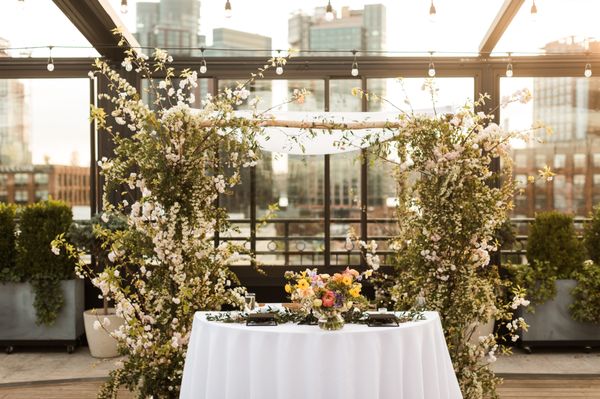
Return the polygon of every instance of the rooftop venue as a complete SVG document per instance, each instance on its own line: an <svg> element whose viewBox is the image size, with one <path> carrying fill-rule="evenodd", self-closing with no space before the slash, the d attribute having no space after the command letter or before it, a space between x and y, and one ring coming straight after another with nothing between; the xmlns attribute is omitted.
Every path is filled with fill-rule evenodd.
<svg viewBox="0 0 600 399"><path fill-rule="evenodd" d="M600 77L600 3L593 0L319 0L291 1L259 0L3 0L0 5L0 348L0 398L417 399L600 398Z"/></svg>

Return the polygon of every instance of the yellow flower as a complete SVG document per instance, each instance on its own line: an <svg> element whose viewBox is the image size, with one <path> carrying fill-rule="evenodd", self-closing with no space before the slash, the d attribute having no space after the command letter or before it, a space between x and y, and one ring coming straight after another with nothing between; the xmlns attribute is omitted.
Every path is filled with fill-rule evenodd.
<svg viewBox="0 0 600 399"><path fill-rule="evenodd" d="M300 289L305 289L309 287L309 284L307 280L305 279L299 279L298 282L297 287Z"/></svg>
<svg viewBox="0 0 600 399"><path fill-rule="evenodd" d="M344 285L348 285L348 286L352 284L352 276L348 274L344 274L342 278L342 282Z"/></svg>
<svg viewBox="0 0 600 399"><path fill-rule="evenodd" d="M350 295L355 298L359 296L360 294L361 289L361 285L359 284L355 285L349 290Z"/></svg>
<svg viewBox="0 0 600 399"><path fill-rule="evenodd" d="M285 292L289 294L292 292L292 288L291 283L290 285L289 283L285 285Z"/></svg>
<svg viewBox="0 0 600 399"><path fill-rule="evenodd" d="M372 275L373 271L372 269L369 269L365 271L364 274L365 278L368 278Z"/></svg>

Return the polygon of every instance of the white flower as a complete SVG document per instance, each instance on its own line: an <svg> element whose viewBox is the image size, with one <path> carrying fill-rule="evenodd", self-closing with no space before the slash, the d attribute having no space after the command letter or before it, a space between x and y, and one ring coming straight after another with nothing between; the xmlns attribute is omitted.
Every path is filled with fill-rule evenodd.
<svg viewBox="0 0 600 399"><path fill-rule="evenodd" d="M125 119L121 117L115 117L115 122L120 125L125 125L126 123Z"/></svg>
<svg viewBox="0 0 600 399"><path fill-rule="evenodd" d="M180 299L175 297L176 298L172 298L172 302L176 304L180 304Z"/></svg>
<svg viewBox="0 0 600 399"><path fill-rule="evenodd" d="M52 253L55 255L60 255L60 248L58 247L54 247L54 245L51 249Z"/></svg>
<svg viewBox="0 0 600 399"><path fill-rule="evenodd" d="M105 212L103 214L102 212L101 220L106 223L110 222L109 221L109 214Z"/></svg>
<svg viewBox="0 0 600 399"><path fill-rule="evenodd" d="M115 270L113 274L114 274L115 277L119 277L120 276L120 272L117 270Z"/></svg>
<svg viewBox="0 0 600 399"><path fill-rule="evenodd" d="M163 80L159 82L158 87L160 89L166 89L167 87L167 82Z"/></svg>
<svg viewBox="0 0 600 399"><path fill-rule="evenodd" d="M106 327L110 326L111 322L109 321L111 320L106 317L103 320L102 324L105 328Z"/></svg>
<svg viewBox="0 0 600 399"><path fill-rule="evenodd" d="M95 330L99 330L101 328L101 324L99 320L95 320L93 324L93 329Z"/></svg>
<svg viewBox="0 0 600 399"><path fill-rule="evenodd" d="M116 253L114 251L110 251L108 255L108 258L110 262L114 263L114 262L116 259Z"/></svg>
<svg viewBox="0 0 600 399"><path fill-rule="evenodd" d="M91 79L93 79L95 75L93 75L95 74L91 71L88 72L88 77Z"/></svg>

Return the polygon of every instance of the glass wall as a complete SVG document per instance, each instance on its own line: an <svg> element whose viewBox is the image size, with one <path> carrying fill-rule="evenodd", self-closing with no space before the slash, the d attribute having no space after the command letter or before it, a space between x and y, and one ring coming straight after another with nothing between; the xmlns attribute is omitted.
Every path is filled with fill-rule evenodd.
<svg viewBox="0 0 600 399"><path fill-rule="evenodd" d="M88 219L90 215L90 131L88 119L89 109L89 79L2 79L0 83L0 202L26 204L50 198L67 202L72 207L75 219Z"/></svg>
<svg viewBox="0 0 600 399"><path fill-rule="evenodd" d="M265 152L253 172L245 169L242 182L231 195L223 195L220 200L241 231L230 235L242 239L249 239L251 228L251 185L254 184L256 209L256 250L259 263L268 266L284 265L291 266L318 266L327 263L333 266L359 265L361 261L358 249L346 245L346 236L350 228L360 237L365 215L368 239L376 239L382 250L386 250L387 241L396 231L395 209L397 202L393 155L389 160L367 159L363 167L361 149L344 153L325 155L294 155ZM361 79L330 79L329 84L329 96L325 96L323 80L288 80L258 81L251 89L252 94L261 97L259 109L274 109L286 111L322 111L328 107L332 112L362 112L363 106L361 98L352 94L352 89L361 86ZM422 90L424 79L405 79L402 83L395 79L368 79L368 90L388 99L390 102L366 104L368 110L398 112L394 105L399 104L408 111L410 107L403 101L407 95L412 101L414 112L433 112L430 95ZM473 78L443 79L437 81L439 90L436 105L436 112L451 112L473 96L474 88ZM308 89L311 93L300 103L287 103L294 90ZM273 217L265 223L260 222L274 204L278 208ZM220 89L237 85L235 80L223 80L218 82ZM326 245L329 244L330 258L324 259ZM367 177L366 182L362 182L364 172ZM329 223L325 222L328 209ZM325 200L329 192L329 205ZM329 243L324 241L329 233ZM246 103L239 108L248 108ZM324 184L328 179L329 187Z"/></svg>
<svg viewBox="0 0 600 399"><path fill-rule="evenodd" d="M541 77L537 78L501 78L501 96L507 96L522 88L528 88L533 93L533 100L527 104L512 104L501 110L501 122L504 128L516 130L528 129L535 123L542 123L546 128L538 132L539 140L532 140L526 143L521 141L512 143L515 178L521 182L525 181L528 176L537 176L540 169L549 166L556 174L551 181L537 180L535 184L523 185L523 192L517 196L513 213L514 217L533 217L537 211L556 210L579 216L587 216L599 199L597 193L597 185L600 180L600 78L570 77Z"/></svg>

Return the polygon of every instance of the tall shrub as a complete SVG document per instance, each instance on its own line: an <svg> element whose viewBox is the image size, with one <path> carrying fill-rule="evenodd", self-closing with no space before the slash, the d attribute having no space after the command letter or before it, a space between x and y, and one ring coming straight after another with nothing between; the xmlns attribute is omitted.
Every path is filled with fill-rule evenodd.
<svg viewBox="0 0 600 399"><path fill-rule="evenodd" d="M35 292L34 304L38 323L43 324L53 324L64 302L60 281L73 278L75 262L65 254L57 256L51 252L51 244L57 235L67 232L72 222L72 211L64 202L50 200L28 205L20 211L19 235L17 241L17 267L18 273L24 280L29 281Z"/></svg>
<svg viewBox="0 0 600 399"><path fill-rule="evenodd" d="M573 272L581 268L582 264L585 259L585 250L575 231L572 216L555 211L550 211L546 212L541 212L537 214L534 222L530 225L527 247L527 258L529 262L547 263L549 272L554 272L558 279L567 279L572 278Z"/></svg>
<svg viewBox="0 0 600 399"><path fill-rule="evenodd" d="M16 209L15 205L0 203L0 282L5 281L13 281L19 279L15 269L16 261L16 238L15 213Z"/></svg>

